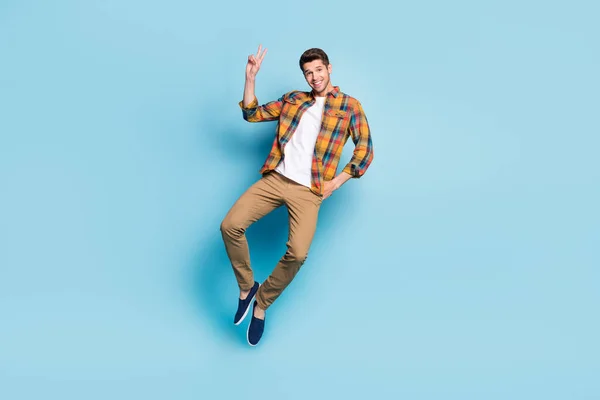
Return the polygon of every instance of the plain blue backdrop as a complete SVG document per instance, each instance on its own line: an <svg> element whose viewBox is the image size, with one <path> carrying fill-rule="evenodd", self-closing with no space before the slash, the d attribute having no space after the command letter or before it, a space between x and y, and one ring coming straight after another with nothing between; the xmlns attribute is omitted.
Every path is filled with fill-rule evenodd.
<svg viewBox="0 0 600 400"><path fill-rule="evenodd" d="M599 399L600 169L598 8L593 1L552 2L536 1L313 2L171 1L1 1L0 8L0 398L5 399L538 399ZM232 326L238 291L220 236L219 224L232 203L256 179L273 137L275 123L248 124L237 105L242 98L245 62L261 43L269 49L257 80L257 97L262 104L292 89L308 89L297 63L305 49L318 46L328 52L333 66L332 83L362 102L372 129L376 158L364 177L347 183L323 204L317 233L308 260L290 287L268 312L265 337L256 349L245 344L245 328ZM286 248L287 216L283 208L252 226L247 233L258 280L264 280ZM348 162L353 146L349 141L341 164Z"/></svg>

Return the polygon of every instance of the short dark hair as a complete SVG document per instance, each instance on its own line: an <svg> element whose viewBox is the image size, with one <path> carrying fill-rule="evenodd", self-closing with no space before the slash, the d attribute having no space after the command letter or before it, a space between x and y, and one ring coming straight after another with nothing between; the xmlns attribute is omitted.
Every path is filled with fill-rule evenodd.
<svg viewBox="0 0 600 400"><path fill-rule="evenodd" d="M325 66L329 66L329 59L326 53L322 49L318 48L312 48L305 51L301 56L299 62L300 69L303 70L303 64L310 62L317 60L321 60Z"/></svg>

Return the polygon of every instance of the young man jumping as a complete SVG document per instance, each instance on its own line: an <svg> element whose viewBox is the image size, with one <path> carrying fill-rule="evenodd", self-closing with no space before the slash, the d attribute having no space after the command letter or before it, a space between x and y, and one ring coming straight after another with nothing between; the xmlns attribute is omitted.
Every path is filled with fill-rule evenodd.
<svg viewBox="0 0 600 400"><path fill-rule="evenodd" d="M263 336L266 311L291 282L306 259L316 229L319 210L322 202L349 179L361 177L367 170L373 159L373 145L368 122L360 102L331 84L330 77L332 67L324 50L313 48L305 51L300 57L299 65L311 91L290 91L277 100L259 106L255 93L255 79L267 51L259 46L257 53L248 57L243 100L239 103L244 119L249 122L278 121L276 133L270 153L260 171L262 176L236 201L223 220L220 227L226 250L240 290L237 312L234 317L234 324L239 325L246 316L252 303L253 313L247 332L248 343L254 347ZM268 278L261 285L254 280L245 232L250 225L282 205L287 206L289 219L289 232L286 251ZM350 137L355 145L352 157L340 173L336 174L343 148Z"/></svg>

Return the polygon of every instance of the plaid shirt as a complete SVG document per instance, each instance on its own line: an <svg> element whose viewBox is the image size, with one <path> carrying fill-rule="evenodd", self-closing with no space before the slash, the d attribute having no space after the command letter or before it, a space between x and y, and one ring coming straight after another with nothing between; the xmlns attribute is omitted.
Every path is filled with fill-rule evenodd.
<svg viewBox="0 0 600 400"><path fill-rule="evenodd" d="M311 175L311 190L318 195L322 195L324 181L329 181L335 177L342 150L350 136L355 144L353 156L343 170L354 178L361 177L366 171L373 159L373 146L369 127L366 116L358 100L341 92L336 85L327 95L324 107L321 128L316 141L312 162ZM261 174L274 170L283 157L285 145L288 143L297 127L304 112L316 102L311 92L293 91L285 94L277 100L259 106L256 97L247 107L243 107L243 101L239 102L245 120L251 122L278 121L276 135L270 153L260 171Z"/></svg>

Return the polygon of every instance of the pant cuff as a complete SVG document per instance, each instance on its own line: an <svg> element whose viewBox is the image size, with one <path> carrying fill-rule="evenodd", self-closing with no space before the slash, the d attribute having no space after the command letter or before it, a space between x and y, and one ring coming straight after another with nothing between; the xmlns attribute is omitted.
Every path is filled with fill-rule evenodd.
<svg viewBox="0 0 600 400"><path fill-rule="evenodd" d="M270 304L268 305L266 304L260 295L260 287L259 290L255 298L256 301L258 306L262 309L266 311L269 308Z"/></svg>
<svg viewBox="0 0 600 400"><path fill-rule="evenodd" d="M248 285L240 284L238 285L241 291L247 291L251 290L254 285L254 282L252 282L252 283Z"/></svg>

